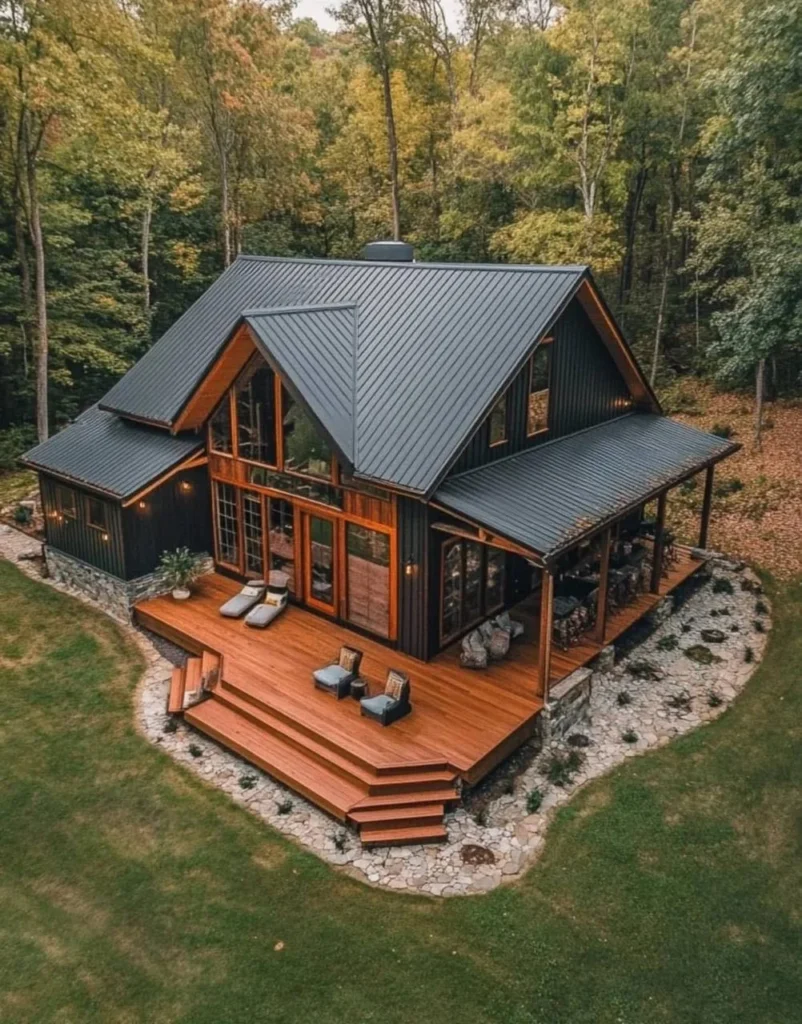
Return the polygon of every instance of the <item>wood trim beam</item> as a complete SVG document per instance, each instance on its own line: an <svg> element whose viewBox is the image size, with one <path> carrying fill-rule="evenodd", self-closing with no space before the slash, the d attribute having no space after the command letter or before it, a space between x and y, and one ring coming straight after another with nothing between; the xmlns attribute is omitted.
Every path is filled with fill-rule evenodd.
<svg viewBox="0 0 802 1024"><path fill-rule="evenodd" d="M658 497L657 516L653 554L653 560L651 577L650 590L653 594L659 594L663 563L663 557L667 492L663 491Z"/></svg>
<svg viewBox="0 0 802 1024"><path fill-rule="evenodd" d="M542 575L541 600L538 657L538 679L536 691L537 696L547 703L549 695L549 681L550 675L553 620L554 577L548 570L544 569Z"/></svg>
<svg viewBox="0 0 802 1024"><path fill-rule="evenodd" d="M178 464L168 471L157 478L141 490L121 503L122 507L126 508L142 500L154 490L178 474L187 471L207 465L209 458L205 455L194 455L187 460Z"/></svg>
<svg viewBox="0 0 802 1024"><path fill-rule="evenodd" d="M659 413L659 406L641 371L620 332L601 301L594 288L588 280L582 280L576 294L577 298L593 324L605 342L610 353L637 403L650 408Z"/></svg>
<svg viewBox="0 0 802 1024"><path fill-rule="evenodd" d="M710 465L706 471L704 493L699 536L699 547L703 549L707 549L709 526L712 504L715 465Z"/></svg>
<svg viewBox="0 0 802 1024"><path fill-rule="evenodd" d="M599 581L597 601L596 621L593 633L593 637L596 642L603 645L606 629L608 602L608 587L612 529L609 527L602 533Z"/></svg>
<svg viewBox="0 0 802 1024"><path fill-rule="evenodd" d="M462 538L517 554L533 561L535 556L529 551L493 534L483 530L472 531L468 528L463 528L439 521L432 524L432 529L456 537Z"/></svg>
<svg viewBox="0 0 802 1024"><path fill-rule="evenodd" d="M240 324L221 353L212 365L172 426L172 433L190 429L197 429L203 425L232 385L250 358L257 350L247 325Z"/></svg>

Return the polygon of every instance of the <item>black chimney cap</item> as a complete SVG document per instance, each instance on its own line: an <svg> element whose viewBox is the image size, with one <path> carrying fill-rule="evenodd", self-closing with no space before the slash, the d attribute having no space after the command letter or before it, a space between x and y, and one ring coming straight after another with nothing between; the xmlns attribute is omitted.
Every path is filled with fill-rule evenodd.
<svg viewBox="0 0 802 1024"><path fill-rule="evenodd" d="M412 262L414 258L414 247L408 243L400 241L375 241L365 245L362 251L362 258L368 261L401 262Z"/></svg>

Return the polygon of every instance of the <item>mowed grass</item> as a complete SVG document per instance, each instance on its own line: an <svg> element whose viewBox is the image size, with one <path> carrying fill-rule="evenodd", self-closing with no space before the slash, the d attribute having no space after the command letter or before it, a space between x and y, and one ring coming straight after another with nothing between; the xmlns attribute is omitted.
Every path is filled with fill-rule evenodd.
<svg viewBox="0 0 802 1024"><path fill-rule="evenodd" d="M132 724L132 695L142 665L114 624L0 562L0 1020L4 1022L186 1022L192 1024L235 1022L538 1024L581 1022L600 1024L800 1022L802 1005L802 584L776 592L777 622L767 658L745 694L716 724L622 768L583 791L557 818L541 861L520 884L480 897L439 901L405 897L366 888L300 850L185 772L137 735Z"/></svg>

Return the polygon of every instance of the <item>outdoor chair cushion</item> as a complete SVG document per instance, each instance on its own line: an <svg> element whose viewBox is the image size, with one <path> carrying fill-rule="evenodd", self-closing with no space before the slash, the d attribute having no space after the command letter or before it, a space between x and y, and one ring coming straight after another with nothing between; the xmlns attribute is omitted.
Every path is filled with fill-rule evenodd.
<svg viewBox="0 0 802 1024"><path fill-rule="evenodd" d="M268 592L263 603L255 606L247 614L245 620L246 625L255 628L265 628L279 616L286 609L288 601L287 596Z"/></svg>
<svg viewBox="0 0 802 1024"><path fill-rule="evenodd" d="M242 588L240 592L222 605L219 610L220 614L225 617L239 618L262 600L266 591L266 583L262 580L252 580Z"/></svg>
<svg viewBox="0 0 802 1024"><path fill-rule="evenodd" d="M360 702L360 711L363 716L372 718L384 726L391 724L411 711L411 706L409 697L410 689L409 681L406 675L398 670L390 669L387 676L384 693L376 696L363 698Z"/></svg>
<svg viewBox="0 0 802 1024"><path fill-rule="evenodd" d="M337 662L324 667L313 672L313 678L316 687L334 695L338 700L349 695L351 683L358 678L362 655L362 651L343 645L340 650Z"/></svg>
<svg viewBox="0 0 802 1024"><path fill-rule="evenodd" d="M315 671L313 675L316 682L321 684L328 688L334 688L343 683L350 680L352 673L343 668L339 665L330 665Z"/></svg>
<svg viewBox="0 0 802 1024"><path fill-rule="evenodd" d="M379 715L385 712L397 702L386 694L380 694L374 697L365 698L360 702L362 708L375 714Z"/></svg>

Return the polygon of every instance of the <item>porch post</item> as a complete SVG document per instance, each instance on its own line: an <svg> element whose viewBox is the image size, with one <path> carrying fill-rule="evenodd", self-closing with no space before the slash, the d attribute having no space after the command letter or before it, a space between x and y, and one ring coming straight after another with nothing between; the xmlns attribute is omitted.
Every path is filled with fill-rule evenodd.
<svg viewBox="0 0 802 1024"><path fill-rule="evenodd" d="M611 547L611 527L607 527L601 535L601 547L599 581L597 598L596 621L593 633L594 640L603 646L606 627L609 570Z"/></svg>
<svg viewBox="0 0 802 1024"><path fill-rule="evenodd" d="M655 594L659 594L662 571L664 539L664 532L667 492L665 491L658 496L657 517L653 554L653 560L650 591Z"/></svg>
<svg viewBox="0 0 802 1024"><path fill-rule="evenodd" d="M707 469L706 473L699 539L699 548L706 549L708 541L708 530L711 511L714 476L714 465L710 465Z"/></svg>
<svg viewBox="0 0 802 1024"><path fill-rule="evenodd" d="M546 703L549 695L549 681L551 658L553 614L553 600L554 578L548 569L544 568L542 572L541 602L540 615L538 677L537 695Z"/></svg>

